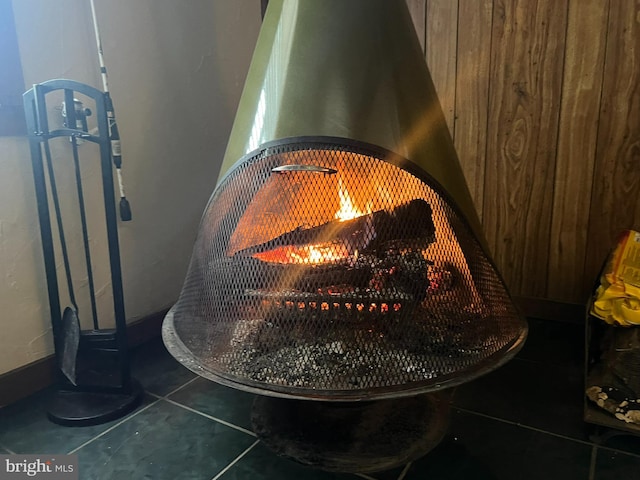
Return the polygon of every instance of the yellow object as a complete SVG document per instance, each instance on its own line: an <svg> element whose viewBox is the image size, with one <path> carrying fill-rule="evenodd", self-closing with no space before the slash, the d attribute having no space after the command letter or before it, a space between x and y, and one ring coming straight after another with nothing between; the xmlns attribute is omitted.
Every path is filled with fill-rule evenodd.
<svg viewBox="0 0 640 480"><path fill-rule="evenodd" d="M591 314L611 324L618 324L624 326L640 325L640 232L629 230L624 233L610 259L601 278L601 284L597 289L591 310Z"/></svg>

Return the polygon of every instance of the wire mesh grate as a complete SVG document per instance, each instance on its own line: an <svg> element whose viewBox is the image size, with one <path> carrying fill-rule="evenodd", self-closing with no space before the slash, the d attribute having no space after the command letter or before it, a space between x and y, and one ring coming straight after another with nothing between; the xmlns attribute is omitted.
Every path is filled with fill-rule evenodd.
<svg viewBox="0 0 640 480"><path fill-rule="evenodd" d="M477 240L438 186L396 165L396 157L376 149L331 143L295 141L260 150L241 161L217 187L204 214L184 287L172 313L174 333L205 375L240 386L286 396L317 396L374 397L418 389L434 389L454 377L461 380L499 363L507 351L523 338L526 327L515 311L502 282ZM286 165L285 172L273 172Z"/></svg>

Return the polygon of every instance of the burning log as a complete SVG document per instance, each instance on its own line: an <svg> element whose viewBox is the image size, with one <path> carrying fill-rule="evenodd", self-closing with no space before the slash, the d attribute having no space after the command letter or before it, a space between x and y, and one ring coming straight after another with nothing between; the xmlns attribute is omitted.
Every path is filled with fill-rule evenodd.
<svg viewBox="0 0 640 480"><path fill-rule="evenodd" d="M430 285L428 274L428 269L429 265L420 252L407 251L402 253L395 251L390 251L383 258L375 257L371 259L371 268L372 274L369 281L368 289L378 292L384 292L390 290L396 290L405 292L411 295L416 301L422 301L425 297Z"/></svg>
<svg viewBox="0 0 640 480"><path fill-rule="evenodd" d="M434 240L435 228L432 217L432 209L428 202L421 199L416 199L399 206L389 212L383 211L378 212L374 217L374 228L377 234L376 241L379 244L395 240L400 240L423 239L429 243Z"/></svg>
<svg viewBox="0 0 640 480"><path fill-rule="evenodd" d="M299 228L281 235L269 241L238 253L234 257L240 261L257 260L268 277L282 279L281 289L292 289L315 293L332 286L343 285L362 291L376 292L397 291L409 294L413 300L422 301L430 284L428 277L428 263L420 252L433 241L435 228L432 219L432 211L429 203L418 199L402 205L390 211L378 211L343 221L331 221L319 226L305 229ZM415 249L409 246L417 241L421 247Z"/></svg>
<svg viewBox="0 0 640 480"><path fill-rule="evenodd" d="M292 231L283 234L267 242L242 251L236 255L249 256L268 263L317 265L325 263L336 264L353 264L359 254L382 249L390 242L420 239L426 246L433 241L435 230L432 218L432 210L429 204L423 200L416 199L395 208L389 212L382 210L344 221L334 220L319 226L308 228L299 227Z"/></svg>

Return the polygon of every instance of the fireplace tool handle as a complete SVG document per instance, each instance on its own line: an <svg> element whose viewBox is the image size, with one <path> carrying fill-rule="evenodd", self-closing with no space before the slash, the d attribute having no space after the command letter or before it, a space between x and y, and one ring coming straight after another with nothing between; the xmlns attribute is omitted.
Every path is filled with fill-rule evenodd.
<svg viewBox="0 0 640 480"><path fill-rule="evenodd" d="M322 173L327 174L336 174L337 170L331 168L314 165L288 164L290 165L284 165L272 168L273 173L300 172Z"/></svg>
<svg viewBox="0 0 640 480"><path fill-rule="evenodd" d="M121 145L118 127L115 114L113 103L108 86L108 79L106 66L104 60L103 50L99 30L94 0L90 0L90 5L98 55L105 99L107 108L108 124L108 131L111 147L111 157L116 170L118 184L120 196L119 210L121 221L132 221L132 215L130 205L126 197L121 170L122 166Z"/></svg>

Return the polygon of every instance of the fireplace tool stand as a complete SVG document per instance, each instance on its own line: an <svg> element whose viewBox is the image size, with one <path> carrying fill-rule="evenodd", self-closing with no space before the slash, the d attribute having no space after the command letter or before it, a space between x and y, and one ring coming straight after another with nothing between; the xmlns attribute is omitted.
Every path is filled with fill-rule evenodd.
<svg viewBox="0 0 640 480"><path fill-rule="evenodd" d="M111 151L105 94L94 88L75 81L57 79L38 84L24 94L24 100L39 219L57 366L58 389L48 409L48 417L52 422L68 426L82 426L99 424L121 417L135 408L142 397L142 388L130 375L115 203L113 178L111 167ZM81 142L89 142L98 145L101 171L115 328L106 328L99 323L81 171L81 164L79 152ZM63 168L63 162L53 157L50 142L55 139L70 144L76 185L86 271L93 324L91 329L83 329L79 319L70 259L55 172ZM53 206L67 289L71 305L61 311L61 300L56 263L56 253L50 216L50 202ZM47 100L51 103L62 95L63 99L64 128L49 129ZM85 109L79 98L87 99L95 108L96 129L89 131L87 119L92 113L90 109Z"/></svg>

